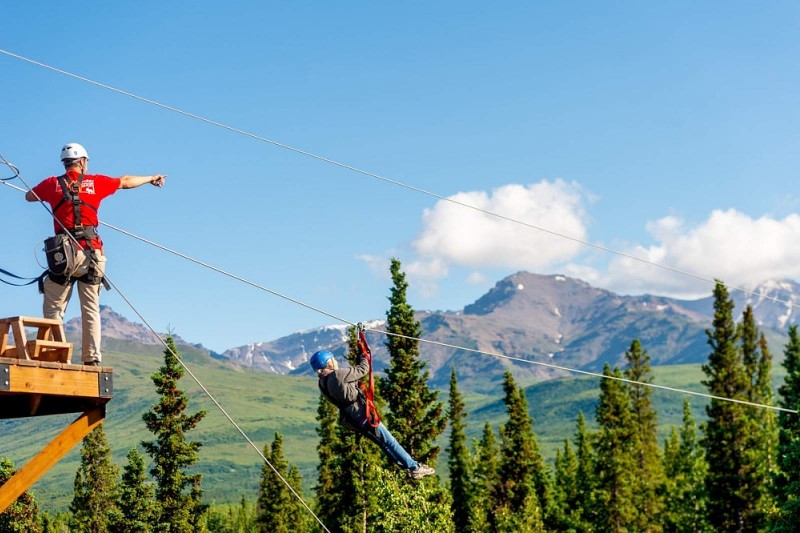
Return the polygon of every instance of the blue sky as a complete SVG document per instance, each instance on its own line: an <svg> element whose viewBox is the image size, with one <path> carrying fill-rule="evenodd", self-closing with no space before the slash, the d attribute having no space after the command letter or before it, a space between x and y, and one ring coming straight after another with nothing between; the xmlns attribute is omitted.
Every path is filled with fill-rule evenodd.
<svg viewBox="0 0 800 533"><path fill-rule="evenodd" d="M127 5L100 3L14 3L4 7L0 48L204 117L449 197L703 276L747 287L769 278L800 278L800 199L796 187L800 156L800 6L795 2L596 2L422 3L146 2ZM82 142L91 155L90 172L112 175L167 173L167 186L120 191L102 206L100 218L353 322L383 317L388 304L388 257L399 257L409 272L411 304L418 309L460 309L488 290L496 281L519 270L572 275L617 292L696 297L711 294L708 285L519 226L490 219L426 196L166 111L0 54L0 151L31 184L59 172L58 150L66 141ZM333 322L330 318L240 284L105 228L108 274L157 330L173 327L184 338L221 350ZM7 230L1 267L25 276L37 274L36 253L52 225L42 210L8 187L0 187L0 203ZM0 315L40 314L40 298L34 289L0 286ZM104 293L104 302L129 318L136 318L117 293ZM77 301L71 304L67 317L78 314Z"/></svg>

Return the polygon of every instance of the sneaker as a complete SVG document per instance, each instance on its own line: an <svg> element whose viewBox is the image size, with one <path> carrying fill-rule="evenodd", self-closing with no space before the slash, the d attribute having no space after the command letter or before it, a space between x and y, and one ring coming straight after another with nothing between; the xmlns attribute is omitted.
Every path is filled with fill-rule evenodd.
<svg viewBox="0 0 800 533"><path fill-rule="evenodd" d="M419 463L417 469L411 470L408 471L410 478L414 480L419 480L423 478L434 474L435 472L434 468L428 466L422 463Z"/></svg>
<svg viewBox="0 0 800 533"><path fill-rule="evenodd" d="M94 366L96 367L101 365L100 361L94 360L92 361L85 362L84 361L83 366Z"/></svg>

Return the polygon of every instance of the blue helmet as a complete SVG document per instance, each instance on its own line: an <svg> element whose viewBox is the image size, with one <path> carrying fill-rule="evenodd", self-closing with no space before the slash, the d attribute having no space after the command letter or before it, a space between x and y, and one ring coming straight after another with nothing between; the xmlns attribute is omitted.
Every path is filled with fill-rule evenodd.
<svg viewBox="0 0 800 533"><path fill-rule="evenodd" d="M325 368L329 361L334 357L333 353L327 350L321 350L314 353L311 357L309 361L310 364L315 371L319 371Z"/></svg>

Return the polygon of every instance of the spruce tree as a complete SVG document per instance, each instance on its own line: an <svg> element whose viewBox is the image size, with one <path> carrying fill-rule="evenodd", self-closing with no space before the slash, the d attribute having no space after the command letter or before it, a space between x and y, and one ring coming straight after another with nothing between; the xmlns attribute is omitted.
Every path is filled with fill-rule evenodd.
<svg viewBox="0 0 800 533"><path fill-rule="evenodd" d="M208 506L202 504L201 474L188 474L187 470L197 462L201 442L187 440L186 434L197 426L205 415L204 410L191 415L187 414L189 396L177 386L185 371L179 361L173 338L169 336L166 340L168 348L164 352L164 365L151 377L161 400L142 416L146 426L157 438L153 441L145 441L141 444L154 462L150 472L156 482L155 495L158 504L154 530L159 531L181 532L198 531Z"/></svg>
<svg viewBox="0 0 800 533"><path fill-rule="evenodd" d="M14 502L0 514L0 532L12 532L39 533L43 531L42 519L39 513L39 506L35 499L30 493L26 491ZM13 462L3 456L0 460L0 486L6 483L15 474L15 470Z"/></svg>
<svg viewBox="0 0 800 533"><path fill-rule="evenodd" d="M324 397L320 394L317 411L318 426L316 431L320 438L317 447L319 462L317 468L317 483L315 487L316 501L316 511L319 518L327 527L332 528L333 524L342 513L346 504L339 482L343 474L342 469L342 460L336 453L337 448L340 447L338 440L339 436L337 431L339 410Z"/></svg>
<svg viewBox="0 0 800 533"><path fill-rule="evenodd" d="M775 476L774 491L777 514L772 521L772 531L784 533L795 531L800 521L800 414L782 411L778 413L779 429L778 451L777 460L779 469ZM785 409L800 411L800 338L797 325L791 325L788 331L788 341L785 347L783 365L786 370L784 382L779 388L779 406Z"/></svg>
<svg viewBox="0 0 800 533"><path fill-rule="evenodd" d="M81 450L81 462L75 476L74 487L74 496L69 510L73 513L73 528L91 533L103 533L108 531L110 519L116 509L116 488L119 471L118 467L111 462L111 453L104 431L104 424L101 424L83 439Z"/></svg>
<svg viewBox="0 0 800 533"><path fill-rule="evenodd" d="M264 455L272 466L272 468L267 464L263 465L257 508L256 528L258 532L269 533L285 533L296 532L301 533L308 530L307 512L302 504L287 486L284 479L298 495L302 493L301 486L302 481L297 470L294 466L290 466L283 453L283 440L281 434L276 432L272 445L265 444Z"/></svg>
<svg viewBox="0 0 800 533"><path fill-rule="evenodd" d="M634 529L658 533L661 529L658 518L661 514L664 504L660 497L659 490L663 477L663 467L657 437L657 414L652 404L652 388L643 384L653 382L649 355L643 350L639 341L634 340L625 355L628 365L624 374L627 379L637 382L628 385L635 433L635 469L634 503L637 513Z"/></svg>
<svg viewBox="0 0 800 533"><path fill-rule="evenodd" d="M594 524L596 531L613 532L635 530L638 512L635 506L635 491L637 487L636 470L637 430L630 405L630 397L625 384L617 379L603 379L600 384L601 390L600 398L596 410L596 417L599 428L595 446L595 475L597 480ZM620 378L622 374L617 367L612 371L607 363L603 372L604 376Z"/></svg>
<svg viewBox="0 0 800 533"><path fill-rule="evenodd" d="M587 531L591 529L591 525L597 515L594 500L597 483L594 453L592 443L593 436L586 426L586 420L582 410L578 415L574 439L577 464L575 503L574 508L570 509L571 519L576 531Z"/></svg>
<svg viewBox="0 0 800 533"><path fill-rule="evenodd" d="M448 417L450 424L450 430L448 451L449 455L448 463L449 467L450 487L452 498L452 505L451 509L456 531L463 532L477 531L472 527L473 499L473 493L471 477L471 460L466 441L465 426L464 419L467 415L463 399L457 387L457 378L455 368L451 369Z"/></svg>
<svg viewBox="0 0 800 533"><path fill-rule="evenodd" d="M756 529L761 530L766 524L766 512L772 507L771 484L776 467L777 439L777 423L774 410L745 405L743 412L747 419L747 433L745 456L748 467L742 473L743 481L748 488L748 495L751 505L748 522ZM773 394L771 384L771 370L772 358L764 335L757 326L752 308L749 304L743 313L739 329L740 346L742 362L748 383L746 400L754 403L768 405L773 405Z"/></svg>
<svg viewBox="0 0 800 533"><path fill-rule="evenodd" d="M525 394L522 388L517 388L511 373L507 370L504 376L504 400L508 414L508 422L500 428L501 443L500 447L499 488L495 493L494 509L498 516L498 528L520 531L536 531L544 528L544 510L550 507L550 486L544 462L539 452L537 440L533 432L533 422L529 415Z"/></svg>
<svg viewBox="0 0 800 533"><path fill-rule="evenodd" d="M473 495L473 511L471 515L473 531L485 531L496 530L496 517L493 503L499 499L496 495L500 489L499 476L499 453L494 433L490 424L486 422L481 439L474 446L475 464L474 462L472 487Z"/></svg>
<svg viewBox="0 0 800 533"><path fill-rule="evenodd" d="M556 451L554 471L554 484L553 497L555 513L554 522L556 531L577 531L574 525L575 519L574 513L579 509L576 505L578 501L577 490L578 461L569 439L565 439L563 448Z"/></svg>
<svg viewBox="0 0 800 533"><path fill-rule="evenodd" d="M704 426L703 444L709 469L706 478L709 517L712 527L721 531L758 531L763 525L764 489L758 485L765 480L759 462L765 460L763 448L753 448L757 421L755 408L713 397L705 409L709 419ZM734 305L724 285L718 281L714 291L714 316L711 329L706 332L712 351L703 369L707 377L703 382L713 396L749 402L755 396L753 368L759 368L754 346L758 331L746 313L741 328L735 326L733 315Z"/></svg>
<svg viewBox="0 0 800 533"><path fill-rule="evenodd" d="M136 448L132 448L127 455L128 463L124 468L119 486L117 501L117 511L113 514L110 524L109 530L114 533L149 533L152 529L152 524L156 507L153 487L147 480L146 471L143 457Z"/></svg>
<svg viewBox="0 0 800 533"><path fill-rule="evenodd" d="M711 531L706 512L707 500L704 486L707 467L703 451L697 438L695 421L692 415L690 402L685 398L683 406L683 423L679 433L674 426L664 446L663 462L664 466L664 482L661 489L665 506L662 516L663 529L667 533L677 533L690 531L701 533Z"/></svg>
<svg viewBox="0 0 800 533"><path fill-rule="evenodd" d="M389 334L386 344L391 360L384 379L380 379L380 389L390 411L385 416L387 425L399 443L417 461L433 465L440 450L435 443L446 427L446 418L443 414L443 404L438 401L438 392L430 389L427 383L429 372L424 368L428 365L420 359L418 339L422 333L420 323L414 317L413 308L408 304L406 294L408 286L399 260L392 258L390 269L393 285L389 299L390 307L387 313L387 330Z"/></svg>

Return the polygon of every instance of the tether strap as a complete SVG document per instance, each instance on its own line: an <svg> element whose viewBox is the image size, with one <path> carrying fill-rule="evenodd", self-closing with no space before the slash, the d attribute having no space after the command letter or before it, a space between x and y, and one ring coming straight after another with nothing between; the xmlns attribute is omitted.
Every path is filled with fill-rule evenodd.
<svg viewBox="0 0 800 533"><path fill-rule="evenodd" d="M359 323L357 326L358 334L358 346L363 356L367 359L369 366L369 372L368 385L361 381L360 386L366 399L366 422L373 427L377 427L381 422L380 417L374 402L374 381L371 351L368 344L364 333L365 329L363 325Z"/></svg>
<svg viewBox="0 0 800 533"><path fill-rule="evenodd" d="M0 277L0 282L10 285L15 286L25 286L30 285L37 282L41 277L33 278L27 278L19 276L0 268L0 274L6 275L16 279L23 280L31 280L26 283L15 283L4 280Z"/></svg>

